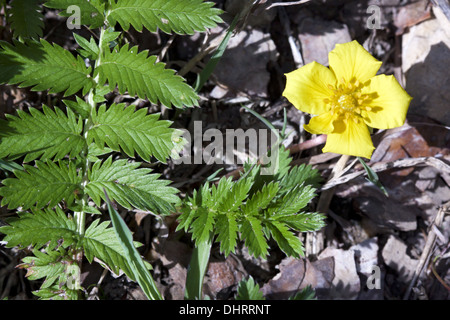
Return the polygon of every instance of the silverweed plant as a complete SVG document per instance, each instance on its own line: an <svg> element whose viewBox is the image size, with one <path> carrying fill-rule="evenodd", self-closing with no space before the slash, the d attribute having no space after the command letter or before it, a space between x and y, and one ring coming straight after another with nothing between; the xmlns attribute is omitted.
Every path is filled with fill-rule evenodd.
<svg viewBox="0 0 450 320"><path fill-rule="evenodd" d="M277 154L277 169L270 175L261 175L262 164L246 164L244 172L237 181L224 177L217 181L208 181L190 196L180 200L177 189L146 165L157 161L164 164L183 147L182 131L171 127L170 121L160 119L160 114L149 112L148 108L137 108L133 105L109 103L105 95L128 94L158 105L177 108L181 115L184 108L199 107L197 90L148 52L126 42L123 32L130 29L155 31L181 35L203 32L221 22L221 10L213 7L213 3L201 0L49 0L14 0L9 3L0 2L7 14L13 41L0 43L0 84L15 85L62 96L54 105L18 110L0 121L0 164L3 174L0 188L1 204L15 214L1 222L0 230L5 246L27 250L28 254L18 267L26 269L29 280L42 280L41 288L33 293L41 299L84 299L88 293L80 281L84 258L90 263L98 262L115 274L122 272L139 284L149 299L165 299L158 290L150 272L152 266L143 260L136 249L140 244L133 241L132 234L114 207L114 203L128 210L140 209L161 216L178 213L179 229L190 233L195 246L186 283L186 299L201 299L203 278L213 243L217 242L224 256L234 252L239 240L243 241L253 256L267 258L271 238L287 256L301 257L304 249L296 232L315 231L324 226L324 215L303 211L314 196L320 179L318 172L309 166L290 167L289 153L281 146L271 150ZM74 53L44 39L42 5L69 18L66 23L74 28L77 21L91 30L95 37L85 38L74 32L74 38L80 48ZM239 297L261 298L253 279L241 283ZM70 7L79 8L80 17L71 20ZM222 54L233 28L217 51ZM102 216L107 210L111 221ZM309 291L298 296L311 296ZM209 72L213 65L204 67ZM203 74L200 83L206 81Z"/></svg>
<svg viewBox="0 0 450 320"><path fill-rule="evenodd" d="M20 267L25 268L29 279L45 279L36 295L48 299L77 299L83 296L80 280L83 256L91 263L96 259L118 274L121 269L132 280L140 280L136 261L131 260L110 222L100 222L101 207L107 198L128 209L141 209L160 215L171 214L180 202L176 189L140 163L158 160L164 164L178 144L182 143L181 132L171 127L171 121L161 120L159 114L150 114L146 108L136 110L136 106L121 104L106 104L105 95L115 90L170 107L180 108L198 106L198 96L192 87L148 52L124 42L121 32L114 30L119 26L125 31L132 27L140 32L144 28L152 31L161 30L166 33L187 34L205 31L221 21L219 9L213 8L213 3L200 0L165 0L161 1L133 0L112 1L63 0L41 1L45 7L60 10L61 15L67 15L69 5L76 5L81 13L80 22L98 35L89 39L73 34L80 50L75 54L42 38L43 18L40 1L32 0L12 1L7 8L14 37L12 43L2 42L0 53L0 83L28 87L32 90L63 94L64 98L56 108L42 106L42 110L31 108L6 117L0 124L0 154L4 170L10 170L0 189L2 205L18 212L17 216L7 220L0 230L8 247L32 248L33 255L24 259ZM154 289L149 298L162 298ZM113 157L113 152L120 152L121 158Z"/></svg>

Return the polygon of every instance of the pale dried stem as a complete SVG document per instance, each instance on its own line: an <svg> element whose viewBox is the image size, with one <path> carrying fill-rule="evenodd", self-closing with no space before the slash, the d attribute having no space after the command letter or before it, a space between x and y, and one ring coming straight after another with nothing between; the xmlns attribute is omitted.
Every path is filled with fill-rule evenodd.
<svg viewBox="0 0 450 320"><path fill-rule="evenodd" d="M402 168L423 165L431 166L437 169L442 172L450 173L450 166L439 159L432 157L420 157L418 158L413 158L401 159L389 162L379 162L372 165L371 168L374 172L379 172L395 168ZM367 173L364 169L360 171L354 172L346 175L342 175L329 180L326 184L322 186L321 190L326 190L347 182Z"/></svg>
<svg viewBox="0 0 450 320"><path fill-rule="evenodd" d="M269 6L268 6L266 10L268 10L275 7L284 6L290 6L303 4L308 2L311 0L299 0L301 1L284 2L280 2L274 3Z"/></svg>
<svg viewBox="0 0 450 320"><path fill-rule="evenodd" d="M306 242L305 246L306 256L315 256L320 253L324 246L324 229L319 230L321 231L306 233ZM316 209L316 211L320 213L327 214L331 200L334 194L334 187L329 189L325 190L321 193ZM329 177L328 181L339 177L348 170L350 166L346 168L346 165L350 157L349 155L342 155L337 162L332 171ZM352 165L355 163L353 161Z"/></svg>
<svg viewBox="0 0 450 320"><path fill-rule="evenodd" d="M409 297L412 289L416 283L422 272L427 262L429 262L434 248L435 247L437 235L433 228L435 225L438 229L442 224L445 213L450 212L450 202L448 202L440 207L436 215L434 220L430 226L428 236L423 250L420 258L418 262L411 281L407 289L403 298L406 301Z"/></svg>

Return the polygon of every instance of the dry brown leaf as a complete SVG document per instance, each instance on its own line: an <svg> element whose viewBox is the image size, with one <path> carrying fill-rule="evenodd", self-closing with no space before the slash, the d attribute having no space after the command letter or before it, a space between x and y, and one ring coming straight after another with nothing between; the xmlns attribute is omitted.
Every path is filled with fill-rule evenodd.
<svg viewBox="0 0 450 320"><path fill-rule="evenodd" d="M428 0L422 0L420 1L414 2L405 6L401 7L398 12L394 18L394 24L397 28L396 35L402 35L406 28L410 27L428 19L431 17L431 8Z"/></svg>

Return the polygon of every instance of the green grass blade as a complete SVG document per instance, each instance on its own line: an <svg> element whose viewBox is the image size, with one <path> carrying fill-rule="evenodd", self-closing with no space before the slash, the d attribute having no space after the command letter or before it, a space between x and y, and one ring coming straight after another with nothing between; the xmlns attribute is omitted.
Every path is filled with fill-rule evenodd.
<svg viewBox="0 0 450 320"><path fill-rule="evenodd" d="M367 177L366 179L371 182L381 190L387 197L389 196L387 191L381 183L377 174L366 164L364 160L359 157L358 158L359 162L363 165L364 168L367 173Z"/></svg>
<svg viewBox="0 0 450 320"><path fill-rule="evenodd" d="M194 249L192 255L191 260L187 272L186 284L185 289L185 299L192 300L198 300L202 299L202 291L203 281L206 270L209 260L212 243L212 236L208 240L200 242Z"/></svg>
<svg viewBox="0 0 450 320"><path fill-rule="evenodd" d="M195 92L199 92L210 76L223 55L234 30L241 15L237 14L231 24L224 38L208 62L205 67L198 76L194 85Z"/></svg>
<svg viewBox="0 0 450 320"><path fill-rule="evenodd" d="M23 167L16 163L12 161L1 159L0 160L0 169L4 171L7 171L14 172L14 170L24 170Z"/></svg>
<svg viewBox="0 0 450 320"><path fill-rule="evenodd" d="M163 300L163 298L159 292L154 281L145 264L135 247L133 243L132 235L127 226L116 210L113 207L109 198L105 190L104 189L107 204L113 227L118 238L124 250L126 257L135 277L141 288L150 300Z"/></svg>

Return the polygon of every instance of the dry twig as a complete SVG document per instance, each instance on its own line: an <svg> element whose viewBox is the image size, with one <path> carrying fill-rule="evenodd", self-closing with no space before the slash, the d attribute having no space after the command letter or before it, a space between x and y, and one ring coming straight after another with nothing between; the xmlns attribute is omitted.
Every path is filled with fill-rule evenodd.
<svg viewBox="0 0 450 320"><path fill-rule="evenodd" d="M438 212L432 224L431 224L429 233L423 250L421 256L417 265L412 279L407 289L403 298L404 300L408 299L413 288L417 280L420 276L423 270L426 263L430 260L434 246L435 246L436 242L437 235L433 228L434 225L439 228L442 224L444 216L444 214L450 212L450 202L449 202L440 207Z"/></svg>
<svg viewBox="0 0 450 320"><path fill-rule="evenodd" d="M315 232L311 232L306 234L306 243L305 248L307 256L310 255L316 255L322 250L324 245L323 241L323 237L324 229L319 230L321 231ZM318 212L326 214L328 210L330 203L334 193L334 187L329 189L325 190L321 193L316 210ZM342 155L334 167L330 175L329 181L339 177L345 172L350 168L345 168L346 164L351 156L346 155Z"/></svg>
<svg viewBox="0 0 450 320"><path fill-rule="evenodd" d="M287 6L298 5L306 3L310 1L311 0L299 0L301 1L284 2L280 2L274 3L269 6L268 6L266 10L268 10L275 7L283 6Z"/></svg>
<svg viewBox="0 0 450 320"><path fill-rule="evenodd" d="M373 171L378 172L384 171L389 169L410 167L420 165L424 165L431 166L437 169L442 172L450 173L450 166L441 160L433 157L420 157L418 158L413 158L401 159L390 162L381 162L373 164L371 167ZM320 189L323 191L332 188L336 186L347 182L360 176L366 174L365 169L360 171L354 172L349 174L331 179Z"/></svg>

